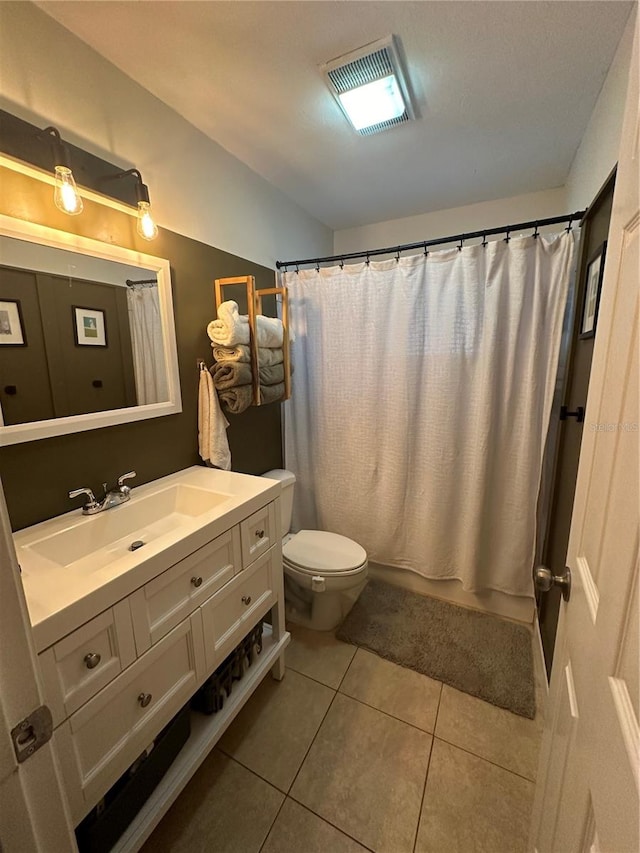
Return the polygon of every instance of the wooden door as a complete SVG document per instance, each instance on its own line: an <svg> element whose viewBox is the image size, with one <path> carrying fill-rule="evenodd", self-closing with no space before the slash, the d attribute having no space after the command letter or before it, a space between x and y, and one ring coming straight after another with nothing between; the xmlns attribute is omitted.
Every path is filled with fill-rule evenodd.
<svg viewBox="0 0 640 853"><path fill-rule="evenodd" d="M639 286L640 254L638 36L636 29L604 278L567 559L573 580L570 600L562 605L534 809L530 847L541 853L605 853L637 853L639 848L640 735L639 660L639 435Z"/></svg>

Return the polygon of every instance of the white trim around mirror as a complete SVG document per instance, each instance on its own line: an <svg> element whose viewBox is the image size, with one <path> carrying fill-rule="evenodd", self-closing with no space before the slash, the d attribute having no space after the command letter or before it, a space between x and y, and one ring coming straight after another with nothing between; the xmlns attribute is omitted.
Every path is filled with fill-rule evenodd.
<svg viewBox="0 0 640 853"><path fill-rule="evenodd" d="M161 314L166 373L170 400L165 402L6 426L3 423L0 410L0 447L20 443L178 413L182 411L172 295L170 265L168 260L15 218L0 214L0 235L87 255L101 259L141 267L157 276Z"/></svg>

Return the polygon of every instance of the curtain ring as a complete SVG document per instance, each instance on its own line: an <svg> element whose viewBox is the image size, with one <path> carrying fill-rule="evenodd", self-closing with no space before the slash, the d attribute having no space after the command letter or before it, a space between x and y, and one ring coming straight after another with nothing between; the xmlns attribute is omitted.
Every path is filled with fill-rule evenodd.
<svg viewBox="0 0 640 853"><path fill-rule="evenodd" d="M424 245L424 254L425 258L428 257L429 253L428 248L426 242Z"/></svg>
<svg viewBox="0 0 640 853"><path fill-rule="evenodd" d="M537 221L535 224L535 228L533 236L534 239L537 239L539 235L539 224Z"/></svg>
<svg viewBox="0 0 640 853"><path fill-rule="evenodd" d="M344 268L344 258L342 258L340 259L340 263L339 265L341 270L345 269Z"/></svg>
<svg viewBox="0 0 640 853"><path fill-rule="evenodd" d="M565 230L568 232L566 233L570 233L572 229L572 225L573 217L570 217L568 223L567 227Z"/></svg>
<svg viewBox="0 0 640 853"><path fill-rule="evenodd" d="M320 270L320 266L319 261L316 261L316 271L319 275Z"/></svg>
<svg viewBox="0 0 640 853"><path fill-rule="evenodd" d="M366 255L366 260L365 262L367 266L371 263L370 262L369 252L367 252Z"/></svg>
<svg viewBox="0 0 640 853"><path fill-rule="evenodd" d="M461 252L463 247L463 243L465 235L463 233L460 238L460 243L458 246L458 251Z"/></svg>
<svg viewBox="0 0 640 853"><path fill-rule="evenodd" d="M486 234L484 232L482 235L483 240L481 245L485 248L488 244L488 242L486 238Z"/></svg>
<svg viewBox="0 0 640 853"><path fill-rule="evenodd" d="M299 266L300 265L296 264L296 271L295 269L297 276L299 273Z"/></svg>
<svg viewBox="0 0 640 853"><path fill-rule="evenodd" d="M400 247L397 247L395 260L396 260L397 263L399 263L400 257Z"/></svg>
<svg viewBox="0 0 640 853"><path fill-rule="evenodd" d="M507 230L506 233L506 237L504 238L504 242L509 242L511 238L510 237L510 230Z"/></svg>

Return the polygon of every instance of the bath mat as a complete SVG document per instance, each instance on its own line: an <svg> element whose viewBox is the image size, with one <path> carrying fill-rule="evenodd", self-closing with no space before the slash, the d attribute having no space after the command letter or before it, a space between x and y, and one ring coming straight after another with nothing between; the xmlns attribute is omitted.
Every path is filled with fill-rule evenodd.
<svg viewBox="0 0 640 853"><path fill-rule="evenodd" d="M336 633L338 639L366 648L395 663L419 672L516 714L533 719L535 715L535 697L531 632L527 627L487 614L454 605L435 598L425 596L376 580L370 581Z"/></svg>

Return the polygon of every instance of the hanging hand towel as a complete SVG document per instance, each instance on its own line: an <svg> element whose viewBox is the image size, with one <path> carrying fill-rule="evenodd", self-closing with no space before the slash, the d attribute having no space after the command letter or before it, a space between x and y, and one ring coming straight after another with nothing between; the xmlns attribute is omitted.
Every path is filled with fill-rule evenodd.
<svg viewBox="0 0 640 853"><path fill-rule="evenodd" d="M198 405L198 432L199 454L203 460L212 466L227 470L231 470L231 458L226 431L229 424L221 410L210 372L203 365L200 370Z"/></svg>
<svg viewBox="0 0 640 853"><path fill-rule="evenodd" d="M219 396L220 401L228 412L234 414L239 414L243 412L252 404L253 398L253 390L251 385L242 385L220 391Z"/></svg>
<svg viewBox="0 0 640 853"><path fill-rule="evenodd" d="M228 362L233 362L250 363L251 359L250 350L250 346L241 344L233 347L222 346L212 343L213 353L215 359L217 363ZM283 362L283 352L282 348L260 348L258 351L258 362L260 367L267 367L278 364Z"/></svg>
<svg viewBox="0 0 640 853"><path fill-rule="evenodd" d="M251 384L252 380L252 370L249 364L237 362L223 362L212 365L211 371L215 388L220 391L233 387Z"/></svg>
<svg viewBox="0 0 640 853"><path fill-rule="evenodd" d="M283 382L278 384L269 386L260 385L260 399L262 404L267 404L279 401L284 397L285 391L285 386Z"/></svg>

